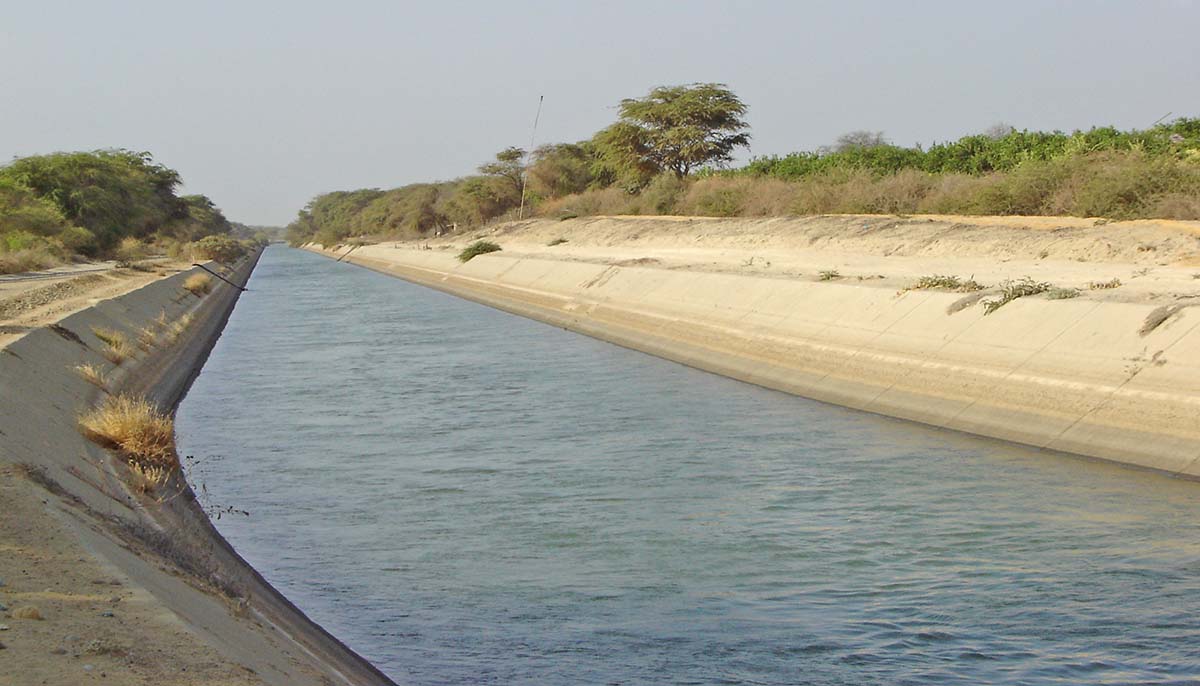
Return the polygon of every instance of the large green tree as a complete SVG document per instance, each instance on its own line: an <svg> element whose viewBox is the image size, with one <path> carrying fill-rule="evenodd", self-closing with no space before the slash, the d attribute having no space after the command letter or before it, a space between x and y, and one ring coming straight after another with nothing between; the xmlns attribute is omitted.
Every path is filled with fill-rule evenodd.
<svg viewBox="0 0 1200 686"><path fill-rule="evenodd" d="M750 138L744 117L747 108L734 93L721 83L698 83L687 85L657 87L644 98L623 100L620 105L620 120L597 134L594 140L606 158L624 176L643 181L658 173L670 172L680 179L702 165L731 162L733 150L739 146L748 147Z"/></svg>

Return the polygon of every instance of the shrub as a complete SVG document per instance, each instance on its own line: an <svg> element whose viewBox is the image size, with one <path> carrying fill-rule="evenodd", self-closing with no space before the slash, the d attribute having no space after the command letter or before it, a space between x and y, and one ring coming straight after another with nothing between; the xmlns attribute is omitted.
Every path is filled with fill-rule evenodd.
<svg viewBox="0 0 1200 686"><path fill-rule="evenodd" d="M85 436L102 445L119 450L140 464L170 467L176 463L173 447L173 421L148 400L122 395L108 397L100 406L84 414L80 419L80 425Z"/></svg>
<svg viewBox="0 0 1200 686"><path fill-rule="evenodd" d="M190 292L199 298L212 291L212 280L210 276L206 274L199 273L188 276L182 284L182 288Z"/></svg>
<svg viewBox="0 0 1200 686"><path fill-rule="evenodd" d="M742 213L748 193L748 184L746 180L715 177L700 180L694 183L679 203L679 207L683 214L722 217L731 217L738 216Z"/></svg>
<svg viewBox="0 0 1200 686"><path fill-rule="evenodd" d="M129 267L135 262L144 258L147 253L145 244L133 237L124 237L119 243L113 254L119 266Z"/></svg>
<svg viewBox="0 0 1200 686"><path fill-rule="evenodd" d="M682 198L689 190L689 183L672 173L655 176L638 195L636 204L639 214L662 215L672 215L678 212L678 206Z"/></svg>
<svg viewBox="0 0 1200 686"><path fill-rule="evenodd" d="M479 255L500 251L501 247L493 242L480 240L471 244L461 251L457 257L462 262L466 262Z"/></svg>
<svg viewBox="0 0 1200 686"><path fill-rule="evenodd" d="M94 256L99 246L95 234L84 228L71 226L64 229L55 236L65 249L71 252L89 256Z"/></svg>
<svg viewBox="0 0 1200 686"><path fill-rule="evenodd" d="M41 270L61 264L61 260L46 248L37 248L10 252L0 252L0 274L7 274Z"/></svg>
<svg viewBox="0 0 1200 686"><path fill-rule="evenodd" d="M1112 289L1120 287L1123 284L1119 278L1114 278L1108 281L1093 281L1088 283L1088 288L1091 290L1099 290Z"/></svg>
<svg viewBox="0 0 1200 686"><path fill-rule="evenodd" d="M818 279L821 281L829 281L837 279L841 277L840 273L836 270L823 270L818 273Z"/></svg>
<svg viewBox="0 0 1200 686"><path fill-rule="evenodd" d="M223 263L231 263L243 256L247 250L246 246L239 241L228 236L220 235L211 235L191 243L191 252L197 259L213 260Z"/></svg>

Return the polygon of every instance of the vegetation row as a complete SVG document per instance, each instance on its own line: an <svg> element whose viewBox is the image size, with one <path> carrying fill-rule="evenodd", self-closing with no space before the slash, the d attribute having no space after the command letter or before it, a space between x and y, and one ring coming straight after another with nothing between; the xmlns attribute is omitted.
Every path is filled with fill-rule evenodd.
<svg viewBox="0 0 1200 686"><path fill-rule="evenodd" d="M364 189L328 193L315 197L288 228L292 243L315 241L329 245L360 236L410 238L470 229L489 222L533 215L562 218L601 214L737 216L769 216L838 213L925 213L991 215L1063 215L1117 219L1150 218L1200 219L1200 118L1182 118L1141 130L1123 131L1108 127L1070 132L1017 130L1005 125L926 148L895 146L880 132L858 131L841 136L834 144L814 151L755 158L741 167L729 168L735 150L750 144L745 105L721 83L658 87L642 98L621 101L619 120L583 142L544 145L530 152L511 146L478 168L478 174L450 181L414 184L388 190Z"/></svg>
<svg viewBox="0 0 1200 686"><path fill-rule="evenodd" d="M153 253L168 253L175 257L214 259L235 257L247 248L232 237L237 234L247 235L247 228L232 224L207 196L176 194L182 179L177 172L153 161L149 153L120 150L102 150L91 152L59 153L19 158L0 168L0 274L43 268L76 258L113 258L130 263Z"/></svg>

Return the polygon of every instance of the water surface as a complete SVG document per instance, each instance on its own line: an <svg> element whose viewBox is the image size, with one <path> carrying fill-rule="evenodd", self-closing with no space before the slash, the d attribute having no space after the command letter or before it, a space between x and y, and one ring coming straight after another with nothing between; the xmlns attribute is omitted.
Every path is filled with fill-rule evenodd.
<svg viewBox="0 0 1200 686"><path fill-rule="evenodd" d="M1193 683L1200 678L1200 523L1200 484L951 433L830 406L727 380L296 250L268 248L217 347L178 413L180 451L200 459L193 480L204 483L215 505L247 509L251 517L223 516L216 525L249 561L308 614L402 683L659 684Z"/></svg>

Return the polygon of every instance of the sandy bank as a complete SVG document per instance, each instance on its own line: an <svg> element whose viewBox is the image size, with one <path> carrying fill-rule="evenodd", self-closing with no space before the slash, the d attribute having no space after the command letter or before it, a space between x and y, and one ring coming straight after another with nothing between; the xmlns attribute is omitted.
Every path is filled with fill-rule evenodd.
<svg viewBox="0 0 1200 686"><path fill-rule="evenodd" d="M512 223L470 236L425 243L390 243L336 251L343 259L493 306L721 374L824 401L946 428L1200 478L1200 321L1193 306L1200 301L1200 226L1185 222L1103 222L1046 218L1015 225L1012 220L838 216L756 220L609 218ZM986 315L981 302L998 297L998 283L1027 276L1080 292L1070 299L1025 296ZM922 275L972 276L990 288L974 293L904 289ZM455 252L477 236L498 242L505 250L459 264ZM1088 284L1116 281L1117 287L1091 289Z"/></svg>
<svg viewBox="0 0 1200 686"><path fill-rule="evenodd" d="M188 487L177 477L161 500L131 492L120 459L81 437L76 417L111 391L143 395L165 408L174 408L212 348L239 295L237 288L215 280L212 292L200 298L181 287L192 270L159 279L124 295L94 304L48 327L32 329L0 351L0 481L6 513L0 525L1 623L9 627L0 633L0 684L53 683L212 684L391 684L382 674L310 621L243 562L214 529ZM158 339L115 368L104 359L96 329L113 329L135 342L146 328L158 331ZM107 390L89 384L73 368L84 363L102 365L107 369ZM257 254L226 274L235 283L246 282L257 260ZM158 321L190 323L173 342ZM17 610L36 606L43 619L21 619Z"/></svg>

